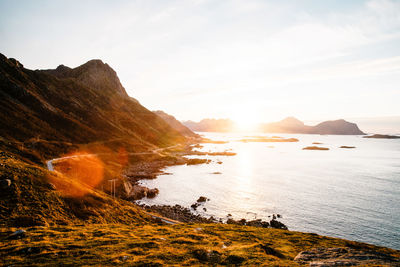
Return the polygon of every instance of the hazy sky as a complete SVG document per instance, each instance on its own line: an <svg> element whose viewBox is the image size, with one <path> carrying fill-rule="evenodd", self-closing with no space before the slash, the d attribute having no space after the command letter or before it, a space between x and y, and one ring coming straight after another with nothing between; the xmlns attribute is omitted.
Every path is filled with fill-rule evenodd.
<svg viewBox="0 0 400 267"><path fill-rule="evenodd" d="M137 99L150 110L163 110L182 120L190 119L197 120L207 117L230 118L249 123L256 121L273 121L288 116L295 116L303 120L313 120L400 115L400 1L379 0L363 1L331 1L327 0L273 1L250 0L242 1L201 0L185 1L39 1L0 1L0 52L9 57L15 57L28 68L56 68L60 63L74 68L93 58L100 58L116 70L129 95Z"/></svg>

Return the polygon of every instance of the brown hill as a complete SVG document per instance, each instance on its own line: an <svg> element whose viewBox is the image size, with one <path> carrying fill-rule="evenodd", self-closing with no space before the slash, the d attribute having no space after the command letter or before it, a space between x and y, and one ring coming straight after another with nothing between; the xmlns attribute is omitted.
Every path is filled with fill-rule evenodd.
<svg viewBox="0 0 400 267"><path fill-rule="evenodd" d="M168 123L171 127L179 132L184 136L188 137L192 137L196 138L200 136L198 135L193 132L187 127L185 126L173 116L166 113L162 111L158 110L153 112L162 118L162 119Z"/></svg>
<svg viewBox="0 0 400 267"><path fill-rule="evenodd" d="M181 134L172 128L161 118L141 105L138 101L128 96L113 69L99 60L92 60L76 68L72 69L61 65L55 70L34 70L25 69L21 63L14 59L9 59L0 54L0 112L1 116L0 127L0 136L8 142L18 142L26 149L33 148L41 157L48 158L63 153L67 144L82 144L94 142L101 142L113 147L123 147L129 151L139 151L158 146L168 146L186 140Z"/></svg>

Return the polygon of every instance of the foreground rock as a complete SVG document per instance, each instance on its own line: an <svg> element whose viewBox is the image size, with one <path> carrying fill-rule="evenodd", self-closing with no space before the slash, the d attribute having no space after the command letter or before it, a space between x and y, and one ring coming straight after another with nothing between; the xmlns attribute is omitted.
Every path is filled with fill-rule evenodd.
<svg viewBox="0 0 400 267"><path fill-rule="evenodd" d="M205 202L210 200L206 197L202 196L200 196L197 201L198 202Z"/></svg>
<svg viewBox="0 0 400 267"><path fill-rule="evenodd" d="M357 148L354 146L341 146L338 148L350 149Z"/></svg>
<svg viewBox="0 0 400 267"><path fill-rule="evenodd" d="M343 247L337 248L319 248L301 252L295 257L294 261L298 262L302 264L308 264L311 266L357 266L361 265L398 266L400 265L400 260L390 255L369 250L347 248Z"/></svg>
<svg viewBox="0 0 400 267"><path fill-rule="evenodd" d="M200 215L194 214L193 214L189 208L186 208L179 205L169 206L171 205L151 205L153 206L145 205L138 205L140 206L147 211L151 212L155 212L165 217L182 222L189 223L214 223L218 221L213 217L209 218L204 217Z"/></svg>
<svg viewBox="0 0 400 267"><path fill-rule="evenodd" d="M390 135L375 134L373 135L367 136L363 136L363 138L370 138L385 139L400 139L400 136Z"/></svg>
<svg viewBox="0 0 400 267"><path fill-rule="evenodd" d="M281 222L277 221L274 215L274 218L268 222L260 219L252 220L247 221L246 219L236 220L234 220L230 218L227 220L227 224L231 224L242 225L258 227L267 228L272 228L279 229L288 230L287 226Z"/></svg>
<svg viewBox="0 0 400 267"><path fill-rule="evenodd" d="M186 223L223 223L223 220L212 217L212 216L208 218L194 213L188 208L183 207L179 205L169 206L171 205L147 205L143 204L139 206L149 212L155 212L167 218L175 220ZM288 230L287 226L281 222L276 220L276 216L274 215L272 220L268 221L264 221L260 219L252 220L247 220L245 219L235 220L229 217L225 224L245 226L249 226L265 228L270 228ZM200 206L200 202L193 204L197 207ZM196 210L193 206L192 209Z"/></svg>

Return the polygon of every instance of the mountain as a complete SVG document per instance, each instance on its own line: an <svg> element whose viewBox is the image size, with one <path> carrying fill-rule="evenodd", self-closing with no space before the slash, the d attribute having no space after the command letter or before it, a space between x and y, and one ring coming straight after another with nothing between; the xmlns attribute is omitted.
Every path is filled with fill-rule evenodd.
<svg viewBox="0 0 400 267"><path fill-rule="evenodd" d="M35 145L35 150L42 157L48 158L65 152L65 144L83 144L95 142L103 143L107 146L118 147L123 147L130 151L143 151L151 147L166 146L185 141L185 137L180 133L172 128L161 118L141 105L137 100L128 96L117 75L111 67L100 60L92 60L76 68L71 68L61 65L55 69L47 70L33 70L25 69L21 63L14 59L8 58L0 53L0 112L1 116L0 125L0 132L2 139L8 142L18 142L27 149Z"/></svg>
<svg viewBox="0 0 400 267"><path fill-rule="evenodd" d="M162 111L158 110L153 112L156 114L169 124L171 127L181 133L183 136L188 137L192 137L196 138L200 136L198 135L193 132L188 128L185 126L173 116L166 113Z"/></svg>
<svg viewBox="0 0 400 267"><path fill-rule="evenodd" d="M342 119L338 120L330 121L327 121L323 122L315 126L311 127L311 132L309 133L317 134L321 134L342 135L362 135L366 134L362 132L355 123L348 122Z"/></svg>
<svg viewBox="0 0 400 267"><path fill-rule="evenodd" d="M304 125L304 123L297 119L293 117L288 117L279 122L275 122L262 125L261 127L264 132L279 133L306 133L310 130L310 126L308 126Z"/></svg>
<svg viewBox="0 0 400 267"><path fill-rule="evenodd" d="M289 117L279 122L276 122L264 124L259 127L263 132L276 133L288 133L311 134L322 134L345 135L365 135L358 127L355 123L351 123L344 120L343 119L331 121L326 121L318 124L314 126L308 126L299 120L293 117Z"/></svg>
<svg viewBox="0 0 400 267"><path fill-rule="evenodd" d="M190 121L184 121L181 123L193 131L206 132L228 132L233 130L234 128L234 122L228 119L204 119L199 122Z"/></svg>

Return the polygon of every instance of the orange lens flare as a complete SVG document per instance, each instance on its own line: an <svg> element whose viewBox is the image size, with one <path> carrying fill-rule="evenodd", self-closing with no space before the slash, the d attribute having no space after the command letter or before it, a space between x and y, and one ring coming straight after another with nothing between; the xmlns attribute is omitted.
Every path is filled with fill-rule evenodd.
<svg viewBox="0 0 400 267"><path fill-rule="evenodd" d="M54 170L61 174L49 178L51 182L55 183L57 190L66 195L73 196L80 196L85 195L89 188L93 188L100 184L104 177L104 165L97 155L84 152L78 152L63 157L57 160L53 161ZM67 181L63 182L71 186L62 185L60 180L62 175Z"/></svg>

